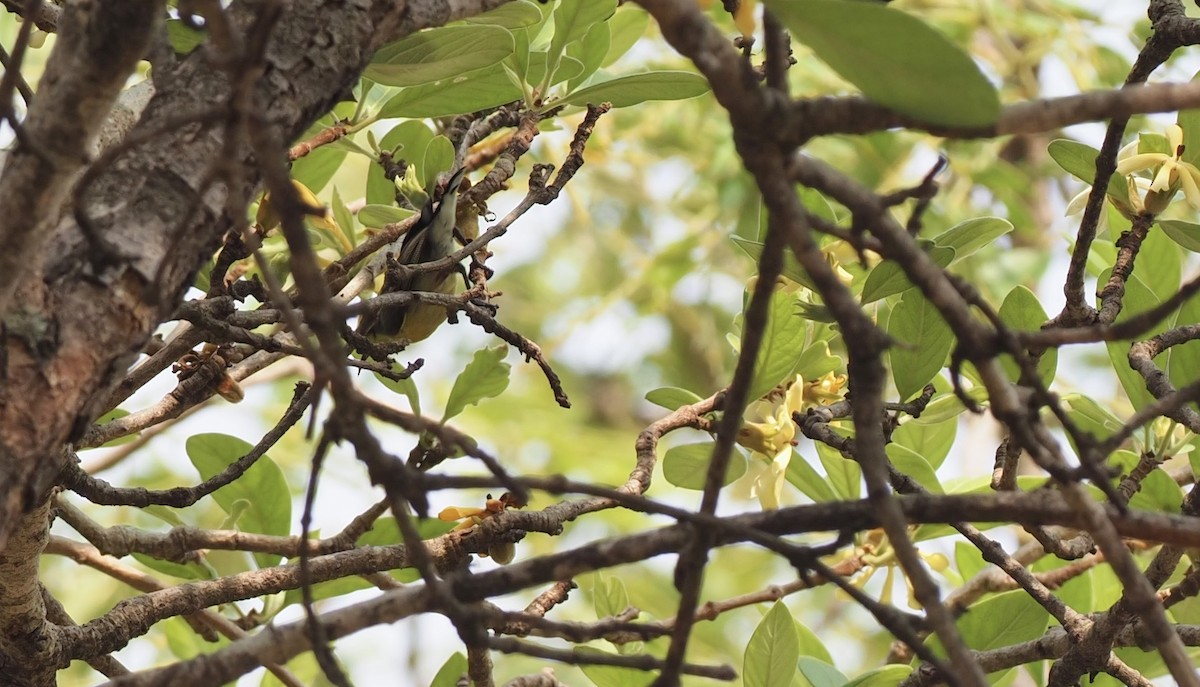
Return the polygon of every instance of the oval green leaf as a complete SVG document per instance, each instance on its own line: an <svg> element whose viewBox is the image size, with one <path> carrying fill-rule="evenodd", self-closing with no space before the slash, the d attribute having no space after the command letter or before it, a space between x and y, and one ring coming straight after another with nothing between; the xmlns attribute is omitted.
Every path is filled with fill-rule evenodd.
<svg viewBox="0 0 1200 687"><path fill-rule="evenodd" d="M861 297L861 301L864 305L889 296L904 292L913 287L898 263L893 261L884 261L873 268L865 281ZM955 251L951 247L934 245L929 251L931 259L940 267L947 267L955 259Z"/></svg>
<svg viewBox="0 0 1200 687"><path fill-rule="evenodd" d="M801 656L798 662L798 679L793 683L793 687L842 687L847 681L846 677L829 662L823 661L811 656Z"/></svg>
<svg viewBox="0 0 1200 687"><path fill-rule="evenodd" d="M383 47L375 54L364 73L366 77L383 84L393 86L415 86L452 78L480 69L497 65L514 52L515 46L511 32L497 25L475 24L471 25L448 26L419 32Z"/></svg>
<svg viewBox="0 0 1200 687"><path fill-rule="evenodd" d="M829 485L841 500L854 500L860 498L861 492L861 469L857 462L846 458L837 450L823 443L815 442L819 459L825 472Z"/></svg>
<svg viewBox="0 0 1200 687"><path fill-rule="evenodd" d="M455 150L453 145L446 136L438 135L431 140L425 149L421 169L421 178L425 192L432 197L439 173L449 172L455 161Z"/></svg>
<svg viewBox="0 0 1200 687"><path fill-rule="evenodd" d="M748 397L750 401L759 399L773 388L793 375L800 361L800 356L804 349L806 321L798 315L795 307L796 299L794 295L780 291L772 293L769 309L769 319L763 334L762 342L758 355Z"/></svg>
<svg viewBox="0 0 1200 687"><path fill-rule="evenodd" d="M710 90L707 81L698 74L682 71L657 71L624 76L591 85L569 94L561 99L547 104L543 109L564 105L575 105L582 106L592 103L610 102L613 107L627 107L648 101L661 100L679 100L698 96Z"/></svg>
<svg viewBox="0 0 1200 687"><path fill-rule="evenodd" d="M1090 185L1094 181L1096 169L1095 164L1099 151L1091 146L1069 139L1056 139L1050 143L1047 150L1052 159L1063 169L1077 178ZM1125 179L1114 172L1110 178L1108 194L1123 202L1127 202L1128 187Z"/></svg>
<svg viewBox="0 0 1200 687"><path fill-rule="evenodd" d="M933 239L936 245L952 248L955 252L953 264L974 253L1013 230L1013 226L1008 220L998 217L979 217L966 220L955 225Z"/></svg>
<svg viewBox="0 0 1200 687"><path fill-rule="evenodd" d="M782 602L776 602L759 623L746 648L743 665L743 684L747 687L789 687L797 673L800 654L799 641L795 623L790 612Z"/></svg>
<svg viewBox="0 0 1200 687"><path fill-rule="evenodd" d="M938 372L944 365L954 340L951 330L932 303L916 291L910 291L903 296L890 315L887 327L888 334L896 341L889 350L893 377L900 399L906 400L917 394Z"/></svg>
<svg viewBox="0 0 1200 687"><path fill-rule="evenodd" d="M835 501L839 498L835 493L825 477L821 476L807 461L803 456L793 451L785 475L788 482L806 496L818 503Z"/></svg>
<svg viewBox="0 0 1200 687"><path fill-rule="evenodd" d="M1200 224L1181 220L1158 220L1157 224L1162 228L1163 232L1177 244L1188 251L1200 253Z"/></svg>
<svg viewBox="0 0 1200 687"><path fill-rule="evenodd" d="M610 32L610 43L608 51L601 63L601 67L607 67L616 61L631 49L636 42L643 36L649 24L649 15L645 10L630 3L620 6L612 18L607 22Z"/></svg>
<svg viewBox="0 0 1200 687"><path fill-rule="evenodd" d="M647 393L645 399L654 404L672 411L684 406L696 403L702 400L700 396L690 391L677 387L661 387Z"/></svg>
<svg viewBox="0 0 1200 687"><path fill-rule="evenodd" d="M430 684L430 687L456 687L459 681L468 671L468 663L465 655L460 652L454 652L442 666L437 673Z"/></svg>
<svg viewBox="0 0 1200 687"><path fill-rule="evenodd" d="M1000 318L1010 329L1037 332L1049 318L1035 294L1025 286L1019 284L1005 298L998 312ZM1056 348L1049 348L1042 353L1036 365L1036 370L1043 384L1049 385L1055 376L1058 352ZM1001 364L1012 381L1016 382L1019 378L1019 366L1011 355L1005 354L1000 357Z"/></svg>
<svg viewBox="0 0 1200 687"><path fill-rule="evenodd" d="M897 470L913 479L930 492L941 494L944 490L938 479L934 470L927 460L909 448L894 443L886 445L885 450L888 457Z"/></svg>
<svg viewBox="0 0 1200 687"><path fill-rule="evenodd" d="M366 227L378 228L393 223L399 222L414 214L414 211L389 205L375 204L370 204L361 208L357 216L360 223Z"/></svg>
<svg viewBox="0 0 1200 687"><path fill-rule="evenodd" d="M992 125L999 117L1000 105L998 93L969 55L936 30L912 15L884 5L836 0L766 0L766 5L786 26L795 38L812 48L819 58L862 91L867 97L899 112L933 124L966 127L982 127Z"/></svg>
<svg viewBox="0 0 1200 687"><path fill-rule="evenodd" d="M476 351L472 359L458 376L450 393L442 419L442 423L458 414L469 404L477 404L484 399L498 396L508 387L511 368L504 360L508 351L507 346L497 346Z"/></svg>
<svg viewBox="0 0 1200 687"><path fill-rule="evenodd" d="M593 26L608 19L614 12L617 5L616 0L558 0L553 14L554 32L549 49L550 63L556 66L567 45L583 38Z"/></svg>
<svg viewBox="0 0 1200 687"><path fill-rule="evenodd" d="M543 16L538 6L529 0L516 0L482 14L464 19L467 24L484 24L500 26L510 30L524 28L535 25L541 21Z"/></svg>
<svg viewBox="0 0 1200 687"><path fill-rule="evenodd" d="M662 460L663 477L670 483L681 488L697 490L703 490L709 463L714 445L713 441L677 446L667 451ZM743 475L746 469L746 460L736 451L731 455L722 486L728 485Z"/></svg>
<svg viewBox="0 0 1200 687"><path fill-rule="evenodd" d="M521 89L505 76L503 68L498 66L433 83L403 89L384 104L379 113L379 119L398 118L421 118L438 117L462 114L505 104L522 98Z"/></svg>
<svg viewBox="0 0 1200 687"><path fill-rule="evenodd" d="M284 536L289 533L291 521L291 497L282 471L268 456L263 455L245 471L241 478L213 492L212 497L226 514L240 513L238 528L248 532ZM187 455L203 479L209 479L225 470L229 465L251 451L252 445L236 437L215 433L193 435L186 440L185 447ZM276 565L281 556L259 553L254 555L261 567Z"/></svg>

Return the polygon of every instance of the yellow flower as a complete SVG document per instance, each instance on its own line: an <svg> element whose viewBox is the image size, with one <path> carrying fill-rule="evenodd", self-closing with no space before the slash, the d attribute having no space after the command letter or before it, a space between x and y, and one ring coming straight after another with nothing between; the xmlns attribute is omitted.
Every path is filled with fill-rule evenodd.
<svg viewBox="0 0 1200 687"><path fill-rule="evenodd" d="M438 515L438 519L445 522L462 521L451 531L461 531L482 523L485 519L499 514L510 508L522 508L526 505L524 501L510 492L505 492L498 500L488 494L483 508L458 506L450 506L443 509ZM479 552L479 556L490 557L499 564L505 565L511 562L515 555L515 543L501 540L490 543L487 552Z"/></svg>
<svg viewBox="0 0 1200 687"><path fill-rule="evenodd" d="M1132 155L1118 163L1117 174L1127 175L1140 170L1152 170L1152 180L1143 202L1145 211L1154 214L1160 213L1166 206L1181 187L1188 203L1200 210L1200 169L1188 162L1184 162L1181 157L1185 149L1182 129L1177 125L1170 125L1166 131L1170 153L1143 153Z"/></svg>
<svg viewBox="0 0 1200 687"><path fill-rule="evenodd" d="M778 508L781 501L783 485L786 480L786 472L792 456L796 433L796 426L791 416L803 407L806 386L801 376L797 375L787 390L782 400L765 418L765 422L746 422L739 431L736 442L752 451L752 458L748 466L746 478L750 486L749 496L757 497L765 510Z"/></svg>
<svg viewBox="0 0 1200 687"><path fill-rule="evenodd" d="M840 399L847 380L846 375L836 375L831 371L820 378L806 385L803 396L806 405L819 405Z"/></svg>
<svg viewBox="0 0 1200 687"><path fill-rule="evenodd" d="M1105 198L1126 218L1132 220L1133 217L1146 211L1143 201L1143 196L1150 191L1151 180L1143 177L1137 177L1131 174L1126 177L1128 194L1126 199L1119 199L1109 194ZM1091 192L1091 187L1087 187L1071 199L1066 209L1065 215L1069 216L1083 213ZM1097 225L1099 230L1103 231L1108 225L1107 212L1101 212Z"/></svg>

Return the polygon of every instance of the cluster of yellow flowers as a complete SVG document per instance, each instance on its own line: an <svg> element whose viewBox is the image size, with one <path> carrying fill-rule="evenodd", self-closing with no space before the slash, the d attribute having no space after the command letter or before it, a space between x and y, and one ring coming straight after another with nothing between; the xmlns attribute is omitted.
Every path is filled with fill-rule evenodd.
<svg viewBox="0 0 1200 687"><path fill-rule="evenodd" d="M1156 152L1136 153L1139 142L1135 141L1124 147L1118 154L1117 173L1127 179L1127 198L1118 198L1111 195L1107 198L1121 214L1130 219L1141 214L1158 215L1164 211L1179 191L1183 191L1186 201L1195 208L1200 209L1200 168L1182 158L1186 149L1183 130L1177 123L1168 127L1166 133L1168 152ZM1071 200L1067 209L1067 215L1082 213L1091 189L1086 189ZM1146 170L1151 172L1150 178L1134 174Z"/></svg>
<svg viewBox="0 0 1200 687"><path fill-rule="evenodd" d="M847 378L831 372L807 384L800 375L796 375L782 394L774 393L767 396L781 396L777 401L764 400L751 405L750 413L762 419L758 422L744 422L738 434L736 442L753 452L746 479L750 489L749 496L758 498L764 509L774 509L779 507L788 466L796 440L796 425L791 415L840 398Z"/></svg>
<svg viewBox="0 0 1200 687"><path fill-rule="evenodd" d="M844 559L857 556L864 566L849 582L862 590L880 569L885 570L885 578L879 599L881 603L891 605L895 578L899 564L894 549L882 529L874 529L861 534L860 543L852 549L845 549L840 557ZM948 569L950 562L944 554L917 551L921 558L934 572L942 573ZM917 600L910 580L905 576L905 581L908 592L908 604L910 608L920 609L921 605Z"/></svg>

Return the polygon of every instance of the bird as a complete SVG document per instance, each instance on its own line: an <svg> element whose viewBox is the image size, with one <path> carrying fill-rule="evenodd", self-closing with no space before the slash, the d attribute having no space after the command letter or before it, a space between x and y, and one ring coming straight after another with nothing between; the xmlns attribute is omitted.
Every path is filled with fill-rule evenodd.
<svg viewBox="0 0 1200 687"><path fill-rule="evenodd" d="M388 259L404 265L413 265L437 260L454 253L457 201L460 184L467 171L464 166L453 173L439 202L435 203L432 198L423 206L419 220L404 237L398 257L389 255ZM438 305L414 301L403 305L388 306L360 317L356 332L376 343L402 342L409 344L426 339L448 318L446 309ZM455 292L455 276L463 273L462 265L458 265L441 270L407 274L400 270L387 269L380 294L407 291L418 291L450 294Z"/></svg>

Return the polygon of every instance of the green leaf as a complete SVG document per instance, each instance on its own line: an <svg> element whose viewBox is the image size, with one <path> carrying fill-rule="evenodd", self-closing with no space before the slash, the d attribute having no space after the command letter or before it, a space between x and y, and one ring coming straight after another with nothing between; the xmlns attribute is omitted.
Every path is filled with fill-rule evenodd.
<svg viewBox="0 0 1200 687"><path fill-rule="evenodd" d="M168 619L162 624L167 646L175 657L181 660L189 660L201 655L210 653L228 644L230 640L223 636L218 636L218 642L211 643L201 637L191 625L181 616L176 616Z"/></svg>
<svg viewBox="0 0 1200 687"><path fill-rule="evenodd" d="M506 4L482 14L467 18L465 22L471 24L487 24L499 26L512 30L529 27L539 23L543 17L541 10L531 0L518 0Z"/></svg>
<svg viewBox="0 0 1200 687"><path fill-rule="evenodd" d="M430 687L456 687L460 678L468 673L468 665L467 658L460 652L454 652L446 661L439 670L430 684Z"/></svg>
<svg viewBox="0 0 1200 687"><path fill-rule="evenodd" d="M424 151L424 155L421 167L422 184L427 193L432 197L439 173L448 172L454 164L455 158L455 150L453 145L446 136L438 135L429 142Z"/></svg>
<svg viewBox="0 0 1200 687"><path fill-rule="evenodd" d="M624 584L619 577L601 572L596 573L592 592L594 609L597 619L602 619L616 616L622 613L630 606L628 594Z"/></svg>
<svg viewBox="0 0 1200 687"><path fill-rule="evenodd" d="M579 666L584 675L598 687L648 687L653 681L655 677L653 673L625 667L587 663L581 663ZM590 655L615 655L592 647L580 646L573 649L575 653L585 656Z"/></svg>
<svg viewBox="0 0 1200 687"><path fill-rule="evenodd" d="M548 63L552 71L556 68L568 44L583 39L593 26L608 19L616 9L616 0L559 0L553 12L554 31L548 52Z"/></svg>
<svg viewBox="0 0 1200 687"><path fill-rule="evenodd" d="M403 89L383 105L379 114L379 119L398 118L413 119L448 116L468 113L501 105L521 99L523 94L520 88L504 77L504 70L500 65L437 82Z"/></svg>
<svg viewBox="0 0 1200 687"><path fill-rule="evenodd" d="M383 376L376 374L376 379L385 387L397 393L404 395L409 402L411 411L415 414L421 415L421 407L418 388L411 377L399 380L393 380ZM397 363L393 363L391 369L397 372L402 371L403 368Z"/></svg>
<svg viewBox="0 0 1200 687"><path fill-rule="evenodd" d="M1200 109L1180 110L1177 116L1177 122L1183 131L1183 139L1185 146L1184 152L1181 157L1182 161L1194 164L1200 163ZM1193 76L1193 81L1200 79L1200 72Z"/></svg>
<svg viewBox="0 0 1200 687"><path fill-rule="evenodd" d="M1200 342L1190 341L1174 346L1170 351L1168 370L1169 377L1173 385L1178 389L1200 379ZM1194 296L1181 306L1174 320L1174 324L1181 325L1200 322L1200 298Z"/></svg>
<svg viewBox="0 0 1200 687"><path fill-rule="evenodd" d="M1183 492L1179 485L1160 467L1155 467L1142 481L1139 490L1130 498L1129 507L1141 510L1179 514L1183 498ZM1139 462L1139 455L1130 450L1117 450L1109 457L1109 464L1119 469L1120 475L1113 479L1114 486L1120 482L1121 477L1130 473Z"/></svg>
<svg viewBox="0 0 1200 687"><path fill-rule="evenodd" d="M944 365L953 345L954 338L951 330L932 303L916 291L908 291L899 301L888 318L887 333L896 340L889 350L893 378L901 400L906 400L919 393Z"/></svg>
<svg viewBox="0 0 1200 687"><path fill-rule="evenodd" d="M1200 253L1200 224L1181 220L1165 219L1167 220L1157 220L1157 224L1169 238L1188 251ZM1200 145L1195 146L1200 150Z"/></svg>
<svg viewBox="0 0 1200 687"><path fill-rule="evenodd" d="M355 543L359 546L389 546L403 543L403 537L399 530L399 526L394 517L390 516L384 516L375 521L370 530L361 535ZM457 523L444 521L432 518L416 518L415 523L418 536L424 541L444 535L455 527Z"/></svg>
<svg viewBox="0 0 1200 687"><path fill-rule="evenodd" d="M1035 639L1045 631L1050 617L1046 610L1023 591L1018 590L995 595L971 606L958 621L958 628L967 646L977 651L984 651ZM995 684L1010 673L1010 669L988 674L989 683ZM931 647L936 654L946 655L935 635L926 642Z"/></svg>
<svg viewBox="0 0 1200 687"><path fill-rule="evenodd" d="M1158 303L1166 301L1178 291L1181 283L1181 271L1182 255L1176 245L1161 233L1151 231L1142 244L1137 256L1135 271L1136 278L1153 293Z"/></svg>
<svg viewBox="0 0 1200 687"><path fill-rule="evenodd" d="M98 418L94 424L100 426L129 415L129 411L119 408L114 408ZM128 443L136 440L140 434L140 431L119 437L103 444L101 447L112 447Z"/></svg>
<svg viewBox="0 0 1200 687"><path fill-rule="evenodd" d="M1174 151L1171 150L1169 142L1165 135L1151 132L1140 132L1138 136L1137 154L1150 153L1155 153L1168 155L1174 158Z"/></svg>
<svg viewBox="0 0 1200 687"><path fill-rule="evenodd" d="M798 667L800 680L791 684L797 687L840 687L846 683L847 678L830 663L808 656L801 656L798 662Z"/></svg>
<svg viewBox="0 0 1200 687"><path fill-rule="evenodd" d="M861 469L855 461L845 458L839 451L821 442L815 442L819 459L828 478L828 482L840 500L854 500L859 498L861 493Z"/></svg>
<svg viewBox="0 0 1200 687"><path fill-rule="evenodd" d="M330 206L335 221L340 228L349 240L351 244L357 244L356 222L353 215L343 201L336 186L332 190Z"/></svg>
<svg viewBox="0 0 1200 687"><path fill-rule="evenodd" d="M323 146L313 150L308 154L293 163L291 171L292 177L306 186L314 193L320 192L343 164L348 154L345 149L337 149L330 146Z"/></svg>
<svg viewBox="0 0 1200 687"><path fill-rule="evenodd" d="M797 632L798 644L802 661L808 656L831 666L835 663L832 656L825 645L813 631L797 620L795 626ZM837 685L845 681L844 677Z"/></svg>
<svg viewBox="0 0 1200 687"><path fill-rule="evenodd" d="M810 382L818 379L830 372L837 372L844 369L840 358L831 354L827 341L816 341L811 345L805 348L797 362L795 373L801 375L805 382ZM802 309L805 303L796 303L802 307L801 316L807 318L807 310Z"/></svg>
<svg viewBox="0 0 1200 687"><path fill-rule="evenodd" d="M963 581L969 580L990 565L983 558L978 548L964 541L956 541L954 555L956 567Z"/></svg>
<svg viewBox="0 0 1200 687"><path fill-rule="evenodd" d="M1000 104L997 92L969 55L936 30L914 16L887 6L871 3L848 3L841 0L766 0L765 4L784 24L796 39L812 48L816 55L871 99L887 107L929 123L965 127L984 127L993 124L999 116Z"/></svg>
<svg viewBox="0 0 1200 687"><path fill-rule="evenodd" d="M693 404L703 400L693 392L677 387L661 387L647 393L645 399L654 404L672 411L676 410L680 407Z"/></svg>
<svg viewBox="0 0 1200 687"><path fill-rule="evenodd" d="M933 425L941 423L956 417L965 411L965 407L957 396L950 392L942 392L936 394L921 416L911 421L925 425ZM970 399L981 404L987 400L987 393L984 387L971 387L966 394ZM936 387L940 378L935 378L934 382Z"/></svg>
<svg viewBox="0 0 1200 687"><path fill-rule="evenodd" d="M825 478L818 473L806 460L802 455L794 451L793 452L784 477L803 494L818 503L838 500L838 496L834 492Z"/></svg>
<svg viewBox="0 0 1200 687"><path fill-rule="evenodd" d="M291 497L282 470L266 455L262 455L239 479L213 492L212 497L227 514L241 513L237 529L255 533L284 536L289 533L291 522ZM189 458L203 479L208 479L223 471L228 465L251 451L252 445L236 437L215 433L193 435L187 439L185 446ZM261 568L276 565L281 558L275 554L256 553L255 557Z"/></svg>
<svg viewBox="0 0 1200 687"><path fill-rule="evenodd" d="M816 291L815 283L809 278L807 273L800 265L790 250L785 250L784 255L784 262L781 275L790 280L800 284L811 290ZM763 242L752 240L736 235L730 237L736 247L757 263L760 258L763 248ZM802 307L807 304L798 303L798 306Z"/></svg>
<svg viewBox="0 0 1200 687"><path fill-rule="evenodd" d="M1008 220L997 217L978 217L961 222L932 239L936 245L954 249L954 257L952 263L956 263L986 246L1013 230L1013 226Z"/></svg>
<svg viewBox="0 0 1200 687"><path fill-rule="evenodd" d="M1052 159L1067 172L1089 185L1093 183L1096 171L1095 164L1099 151L1091 146L1068 139L1056 139L1050 143L1047 150ZM1124 203L1128 203L1128 185L1125 179L1114 172L1111 177L1107 194Z"/></svg>
<svg viewBox="0 0 1200 687"><path fill-rule="evenodd" d="M412 210L397 207L392 205L376 204L369 204L362 207L357 215L359 221L364 227L380 228L390 224L399 222L417 213Z"/></svg>
<svg viewBox="0 0 1200 687"><path fill-rule="evenodd" d="M509 352L505 345L477 350L472 359L456 379L449 396L442 419L443 423L460 413L468 405L477 404L484 399L499 396L508 386L512 366L503 361Z"/></svg>
<svg viewBox="0 0 1200 687"><path fill-rule="evenodd" d="M942 464L947 456L956 436L958 422L945 422L927 424L910 419L901 424L892 434L893 442L912 450L923 457L936 470Z"/></svg>
<svg viewBox="0 0 1200 687"><path fill-rule="evenodd" d="M964 640L969 647L977 651L987 651L1039 638L1048 626L1049 615L1045 609L1022 590L997 594L969 607L967 613L960 618L957 624Z"/></svg>
<svg viewBox="0 0 1200 687"><path fill-rule="evenodd" d="M1018 285L1006 296L998 312L1000 319L1011 329L1021 331L1039 331L1042 325L1049 319L1036 295L1024 285ZM1049 385L1054 378L1057 364L1057 348L1049 348L1042 353L1036 365L1037 372L1043 384ZM1005 354L1000 357L1000 362L1012 382L1017 382L1020 376L1020 371L1016 360L1010 354Z"/></svg>
<svg viewBox="0 0 1200 687"><path fill-rule="evenodd" d="M323 684L322 679L323 674L319 665L312 652L300 654L287 662L286 667L294 678L285 683L273 673L265 670L259 687L291 687L298 683L306 685L316 685Z"/></svg>
<svg viewBox="0 0 1200 687"><path fill-rule="evenodd" d="M908 279L903 270L897 262L888 260L876 265L867 276L861 296L861 302L865 305L880 299L906 291L914 287ZM940 267L946 267L954 261L956 251L946 246L932 246L929 251L931 260ZM930 242L920 242L925 246L931 246Z"/></svg>
<svg viewBox="0 0 1200 687"><path fill-rule="evenodd" d="M885 450L890 461L896 469L912 478L927 490L934 493L945 493L939 481L934 470L926 459L912 449L893 443L886 445Z"/></svg>
<svg viewBox="0 0 1200 687"><path fill-rule="evenodd" d="M618 8L612 18L607 22L610 33L610 41L609 48L601 64L602 69L608 67L629 51L644 34L649 24L649 15L645 10L630 3L626 3Z"/></svg>
<svg viewBox="0 0 1200 687"><path fill-rule="evenodd" d="M681 488L696 490L703 490L710 461L715 444L710 442L679 445L668 450L662 460L663 477L671 484ZM722 486L726 486L742 476L746 470L746 458L735 449L731 455Z"/></svg>
<svg viewBox="0 0 1200 687"><path fill-rule="evenodd" d="M403 543L403 538L395 518L389 516L378 519L369 531L363 534L355 543L359 546L388 546ZM436 518L425 518L415 520L418 535L423 542L443 535L455 528L456 523L443 521ZM415 582L420 579L420 572L415 568L391 569L390 574L398 581L405 583ZM346 580L338 580L332 583L322 584L338 584Z"/></svg>
<svg viewBox="0 0 1200 687"><path fill-rule="evenodd" d="M448 26L422 31L385 46L376 52L363 75L382 84L401 87L428 84L498 64L514 52L514 40L511 32L501 26L485 24Z"/></svg>
<svg viewBox="0 0 1200 687"><path fill-rule="evenodd" d="M411 120L401 122L392 127L379 141L380 150L395 153L400 159L404 159L415 165L420 165L423 161L426 150L437 134L424 122Z"/></svg>
<svg viewBox="0 0 1200 687"><path fill-rule="evenodd" d="M386 178L383 168L379 164L373 163L368 166L365 194L365 198L368 204L375 205L381 205L390 207L396 202L396 187L393 181ZM359 214L360 222L367 226Z"/></svg>
<svg viewBox="0 0 1200 687"><path fill-rule="evenodd" d="M138 562L150 569L160 573L187 580L204 580L212 577L208 569L197 563L193 562L182 564L160 559L144 554L134 552L129 554Z"/></svg>
<svg viewBox="0 0 1200 687"><path fill-rule="evenodd" d="M203 43L206 36L205 32L193 29L178 19L169 19L166 23L167 36L170 44L175 53L182 55L189 54Z"/></svg>
<svg viewBox="0 0 1200 687"><path fill-rule="evenodd" d="M821 192L816 189L807 187L800 187L797 192L797 196L807 211L824 220L833 223L837 223L839 219L837 214L826 197Z"/></svg>
<svg viewBox="0 0 1200 687"><path fill-rule="evenodd" d="M1154 402L1154 398L1147 389L1145 379L1130 367L1127 357L1132 345L1129 341L1106 342L1106 349L1112 366L1128 398L1134 409L1141 409ZM1152 308L1160 302L1153 292L1141 280L1137 271L1125 282L1124 306L1116 321L1121 322L1136 313L1140 313ZM1165 369L1172 353L1168 351L1157 358L1159 366ZM1098 284L1102 285L1108 282L1109 270L1100 275Z"/></svg>
<svg viewBox="0 0 1200 687"><path fill-rule="evenodd" d="M795 624L790 612L782 602L776 602L759 623L746 647L743 664L743 684L747 687L789 687L798 670L798 661L800 656L799 641Z"/></svg>
<svg viewBox="0 0 1200 687"><path fill-rule="evenodd" d="M569 91L577 88L589 77L596 72L608 51L610 37L609 26L605 23L596 23L587 33L582 40L568 46L567 55L579 61L580 65L579 73L569 78L567 87ZM562 81L556 74L555 82Z"/></svg>
<svg viewBox="0 0 1200 687"><path fill-rule="evenodd" d="M1121 420L1095 401L1082 394L1067 394L1062 397L1062 409L1067 411L1067 416L1081 429L1102 441L1111 436L1121 429ZM1079 446L1074 448L1079 451Z"/></svg>
<svg viewBox="0 0 1200 687"><path fill-rule="evenodd" d="M595 576L592 591L593 604L597 619L615 617L625 612L631 605L624 582L618 577L598 571ZM627 655L641 653L645 644L641 642L614 643L615 648L619 654Z"/></svg>
<svg viewBox="0 0 1200 687"><path fill-rule="evenodd" d="M622 76L594 84L571 93L561 99L547 103L543 109L564 105L575 105L582 106L593 103L609 102L615 108L626 107L653 100L680 100L699 96L709 90L708 82L698 74L682 71L657 71Z"/></svg>
<svg viewBox="0 0 1200 687"><path fill-rule="evenodd" d="M752 379L748 398L752 401L760 398L782 382L791 378L799 362L799 357L805 345L806 321L797 315L795 308L796 299L794 295L780 291L774 291L769 306L769 319L765 328Z"/></svg>
<svg viewBox="0 0 1200 687"><path fill-rule="evenodd" d="M912 666L906 665L889 665L868 672L854 678L846 683L844 687L895 687L913 672Z"/></svg>

